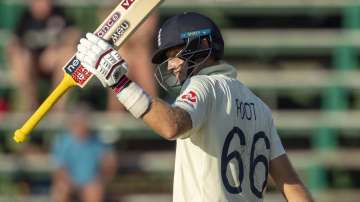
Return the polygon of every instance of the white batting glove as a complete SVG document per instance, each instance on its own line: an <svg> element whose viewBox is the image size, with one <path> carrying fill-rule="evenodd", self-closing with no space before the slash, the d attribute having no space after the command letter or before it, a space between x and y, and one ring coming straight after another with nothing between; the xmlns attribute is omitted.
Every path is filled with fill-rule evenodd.
<svg viewBox="0 0 360 202"><path fill-rule="evenodd" d="M81 64L98 78L104 87L111 87L118 83L121 78L127 73L127 63L122 59L118 53L110 44L106 42L102 39L91 33L87 33L86 38L82 38L79 43L77 47L77 51L76 56L81 62Z"/></svg>
<svg viewBox="0 0 360 202"><path fill-rule="evenodd" d="M146 112L150 105L151 101L150 97L146 94L144 90L134 82L133 82L126 76L127 70L127 64L119 55L117 51L113 49L111 45L95 35L91 33L87 33L86 38L82 38L79 45L77 47L76 57L80 60L81 64L99 79L104 87L111 87L115 93L118 99L133 116L137 118L141 117Z"/></svg>

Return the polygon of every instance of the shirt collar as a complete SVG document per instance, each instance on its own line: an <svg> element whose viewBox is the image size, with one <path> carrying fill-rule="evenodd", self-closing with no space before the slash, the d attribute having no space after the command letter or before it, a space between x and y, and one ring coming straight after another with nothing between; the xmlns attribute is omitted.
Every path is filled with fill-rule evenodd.
<svg viewBox="0 0 360 202"><path fill-rule="evenodd" d="M235 68L231 65L225 62L221 61L219 64L206 67L198 72L197 75L212 75L221 74L232 78L236 78L237 76L237 72Z"/></svg>

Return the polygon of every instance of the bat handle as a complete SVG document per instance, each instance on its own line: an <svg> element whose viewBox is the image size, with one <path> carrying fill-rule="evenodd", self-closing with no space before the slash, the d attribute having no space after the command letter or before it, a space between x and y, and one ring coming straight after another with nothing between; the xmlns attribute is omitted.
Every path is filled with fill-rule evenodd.
<svg viewBox="0 0 360 202"><path fill-rule="evenodd" d="M43 117L52 107L57 101L69 88L73 87L77 84L76 83L72 78L71 76L65 73L64 77L54 90L46 99L34 113L24 124L20 129L16 130L14 134L13 139L18 143L25 141L26 137L39 122Z"/></svg>

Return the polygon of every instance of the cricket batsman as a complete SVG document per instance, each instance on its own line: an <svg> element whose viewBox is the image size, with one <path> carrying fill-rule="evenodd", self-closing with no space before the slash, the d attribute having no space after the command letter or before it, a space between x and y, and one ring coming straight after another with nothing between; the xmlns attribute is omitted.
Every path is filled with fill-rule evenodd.
<svg viewBox="0 0 360 202"><path fill-rule="evenodd" d="M174 16L166 21L159 30L157 40L157 49L152 58L152 63L157 64L155 76L160 85L167 90L180 92L174 103L169 104L156 97L151 97L137 84L127 77L128 65L111 45L93 34L89 33L79 43L76 56L86 68L94 74L101 82L103 86L112 88L116 97L134 117L140 118L150 127L165 139L177 141L173 193L173 202L220 202L263 201L268 179L270 175L287 201L306 202L312 201L311 196L295 172L282 145L274 124L270 109L264 103L236 78L236 69L222 60L224 53L224 42L220 30L211 19L200 14L191 12L186 12Z"/></svg>

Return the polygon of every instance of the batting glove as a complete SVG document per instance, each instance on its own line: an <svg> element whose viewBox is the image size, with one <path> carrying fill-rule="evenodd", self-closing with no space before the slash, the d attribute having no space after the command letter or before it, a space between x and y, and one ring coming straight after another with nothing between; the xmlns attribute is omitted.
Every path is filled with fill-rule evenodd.
<svg viewBox="0 0 360 202"><path fill-rule="evenodd" d="M82 38L79 45L77 47L76 57L80 60L81 64L98 78L104 87L111 87L114 91L118 99L124 106L134 117L139 118L146 112L150 105L151 101L150 97L146 94L144 90L134 82L131 81L126 75L128 69L127 64L113 47L102 39L91 33L87 33L86 38Z"/></svg>
<svg viewBox="0 0 360 202"><path fill-rule="evenodd" d="M98 78L104 87L109 87L113 86L118 83L121 77L127 73L127 63L122 59L118 53L110 44L106 42L102 39L91 33L87 33L86 38L82 38L79 43L77 47L77 51L76 56L81 62L81 64Z"/></svg>

